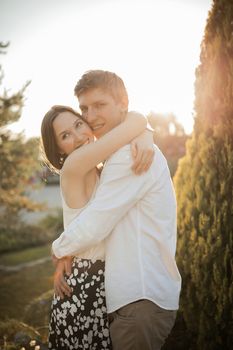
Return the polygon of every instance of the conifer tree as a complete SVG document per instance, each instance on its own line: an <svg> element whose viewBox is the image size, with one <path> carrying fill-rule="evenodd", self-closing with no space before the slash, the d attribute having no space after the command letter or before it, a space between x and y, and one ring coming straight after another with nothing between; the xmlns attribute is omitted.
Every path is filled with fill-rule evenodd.
<svg viewBox="0 0 233 350"><path fill-rule="evenodd" d="M38 206L34 204L25 196L25 191L29 180L33 173L38 167L38 141L34 138L26 141L22 133L18 134L13 134L10 130L6 129L8 125L19 120L22 111L24 100L24 93L27 83L21 90L16 93L9 95L9 93L2 89L0 95L0 219L1 227L7 225L9 226L16 221L18 212L22 209L32 209ZM6 44L0 43L0 53L3 54L8 45ZM0 65L0 85L2 82L3 72Z"/></svg>
<svg viewBox="0 0 233 350"><path fill-rule="evenodd" d="M178 233L177 260L183 279L183 284L181 298L181 308L188 332L190 344L190 349L231 349L233 342L233 220L233 2L229 0L214 0L209 14L201 47L200 64L196 71L195 96L195 124L192 139L188 141L186 155L180 162L174 181L177 195L178 211Z"/></svg>

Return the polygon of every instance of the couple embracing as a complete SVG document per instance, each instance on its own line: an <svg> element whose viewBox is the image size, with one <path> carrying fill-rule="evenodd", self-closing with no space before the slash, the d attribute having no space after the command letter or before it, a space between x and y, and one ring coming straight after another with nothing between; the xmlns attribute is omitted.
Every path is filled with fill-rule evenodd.
<svg viewBox="0 0 233 350"><path fill-rule="evenodd" d="M60 183L63 208L64 232L52 243L52 253L56 268L54 280L55 294L52 302L51 317L49 328L49 349L71 349L156 350L161 348L174 324L179 302L181 279L175 262L176 240L176 200L171 178L166 160L157 146L153 144L153 134L148 126L146 118L138 112L128 111L128 95L122 79L114 73L100 70L92 70L85 73L75 86L75 94L78 98L81 114L66 106L57 105L52 107L43 118L41 129L43 149L49 164L60 172Z"/></svg>

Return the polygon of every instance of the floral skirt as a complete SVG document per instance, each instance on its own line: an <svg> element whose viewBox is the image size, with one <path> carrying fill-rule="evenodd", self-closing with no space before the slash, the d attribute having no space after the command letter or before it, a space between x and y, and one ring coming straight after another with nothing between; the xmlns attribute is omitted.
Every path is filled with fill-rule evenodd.
<svg viewBox="0 0 233 350"><path fill-rule="evenodd" d="M51 317L49 327L49 349L57 350L70 349L108 350L112 349L109 331L109 326L105 300L104 277L104 262L98 259L94 264L91 260L87 259L74 258L72 268L72 274L66 278L67 282L72 288L72 293L70 297L65 296L63 299L54 295L51 310Z"/></svg>

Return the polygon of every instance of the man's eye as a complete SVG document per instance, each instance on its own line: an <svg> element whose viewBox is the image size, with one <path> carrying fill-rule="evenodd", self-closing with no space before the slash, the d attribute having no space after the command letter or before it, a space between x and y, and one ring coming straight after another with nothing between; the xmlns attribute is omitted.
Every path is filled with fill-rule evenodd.
<svg viewBox="0 0 233 350"><path fill-rule="evenodd" d="M106 103L101 102L103 103L100 103L96 104L96 107L99 108L103 107L105 104Z"/></svg>
<svg viewBox="0 0 233 350"><path fill-rule="evenodd" d="M82 113L83 114L87 113L87 108L86 107L82 107L80 108Z"/></svg>

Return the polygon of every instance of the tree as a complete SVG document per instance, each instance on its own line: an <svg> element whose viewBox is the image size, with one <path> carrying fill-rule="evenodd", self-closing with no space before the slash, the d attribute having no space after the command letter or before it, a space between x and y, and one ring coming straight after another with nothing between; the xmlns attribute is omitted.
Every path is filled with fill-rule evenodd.
<svg viewBox="0 0 233 350"><path fill-rule="evenodd" d="M174 179L177 196L178 208L178 235L177 260L183 279L181 302L181 308L190 340L190 349L230 349L233 342L233 259L232 255L233 249L233 2L229 0L214 0L207 22L201 48L200 64L196 71L195 96L195 123L192 138L188 142L186 155L179 163L178 169Z"/></svg>
<svg viewBox="0 0 233 350"><path fill-rule="evenodd" d="M10 130L6 129L8 125L19 120L22 111L24 100L24 93L28 84L24 84L26 85L18 92L10 95L5 89L0 96L0 172L1 176L0 181L0 216L1 226L13 224L17 220L19 211L24 208L31 210L37 207L37 205L31 202L24 194L30 178L34 172L38 167L38 140L34 138L34 139L25 140L23 134L13 134ZM8 44L0 43L0 53L4 52L3 50L7 48ZM0 85L2 82L3 72L0 65Z"/></svg>
<svg viewBox="0 0 233 350"><path fill-rule="evenodd" d="M184 156L185 152L185 146L186 142L189 137L185 132L183 126L179 124L176 118L173 114L164 115L152 112L148 115L148 119L151 125L154 129L154 138L155 142L159 147L162 151L166 158L167 159L172 178L176 171L179 159Z"/></svg>

